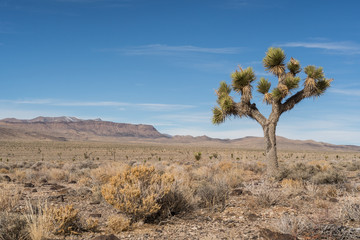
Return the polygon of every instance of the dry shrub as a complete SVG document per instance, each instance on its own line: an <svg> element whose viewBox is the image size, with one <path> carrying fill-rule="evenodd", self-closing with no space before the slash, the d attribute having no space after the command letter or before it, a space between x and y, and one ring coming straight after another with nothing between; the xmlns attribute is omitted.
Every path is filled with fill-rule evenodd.
<svg viewBox="0 0 360 240"><path fill-rule="evenodd" d="M276 186L272 185L274 184L270 182L263 182L256 185L254 184L249 184L245 187L254 195L254 202L250 203L252 204L256 204L257 208L258 206L262 207L267 208L277 205L281 200L282 196L280 192L276 190Z"/></svg>
<svg viewBox="0 0 360 240"><path fill-rule="evenodd" d="M348 221L360 222L360 199L355 197L347 197L342 205L342 207L340 211L340 214L343 220Z"/></svg>
<svg viewBox="0 0 360 240"><path fill-rule="evenodd" d="M8 174L9 172L9 170L5 168L0 168L0 174Z"/></svg>
<svg viewBox="0 0 360 240"><path fill-rule="evenodd" d="M22 215L14 213L10 213L5 211L6 212L0 212L0 240L27 240L29 239L26 225L26 221L24 217Z"/></svg>
<svg viewBox="0 0 360 240"><path fill-rule="evenodd" d="M244 171L242 168L238 168L237 164L235 164L229 161L222 161L212 167L212 171L219 177L217 178L223 178L227 185L231 188L236 188L241 186L243 182Z"/></svg>
<svg viewBox="0 0 360 240"><path fill-rule="evenodd" d="M228 172L234 168L234 164L230 161L223 161L219 162L216 166L215 164L215 168L216 168L223 172Z"/></svg>
<svg viewBox="0 0 360 240"><path fill-rule="evenodd" d="M194 196L194 190L190 188L181 181L176 180L168 194L167 194L162 198L160 202L161 208L160 213L163 215L159 216L159 215L155 217L165 218L169 216L172 216L180 213L183 212L191 211L195 205L196 204L196 200Z"/></svg>
<svg viewBox="0 0 360 240"><path fill-rule="evenodd" d="M50 208L49 211L49 215L51 220L52 220L50 228L53 233L58 235L62 235L79 234L79 232L82 228L80 223L80 219L78 215L79 211L75 209L74 209L72 205L65 205L67 206L54 207Z"/></svg>
<svg viewBox="0 0 360 240"><path fill-rule="evenodd" d="M317 208L328 209L330 208L330 205L328 201L321 199L316 199L315 198L314 203Z"/></svg>
<svg viewBox="0 0 360 240"><path fill-rule="evenodd" d="M21 194L17 186L14 184L7 183L0 186L0 211L11 211L18 203L21 197Z"/></svg>
<svg viewBox="0 0 360 240"><path fill-rule="evenodd" d="M317 168L321 171L326 171L330 169L331 167L328 161L322 160L312 160L314 161L310 161L306 164L312 166L313 166Z"/></svg>
<svg viewBox="0 0 360 240"><path fill-rule="evenodd" d="M49 180L60 181L68 181L69 179L69 172L66 171L62 169L54 168L50 168L45 171L47 176L48 181Z"/></svg>
<svg viewBox="0 0 360 240"><path fill-rule="evenodd" d="M200 182L195 191L195 194L200 198L199 205L201 207L213 207L216 205L221 204L223 210L225 208L226 200L228 197L228 193L229 191L228 186L224 180L225 179L210 178Z"/></svg>
<svg viewBox="0 0 360 240"><path fill-rule="evenodd" d="M103 165L95 169L91 169L90 171L90 175L96 179L98 181L103 184L109 182L110 178L120 173L129 169L131 167L128 165L124 165L124 163L121 163L116 162L104 165Z"/></svg>
<svg viewBox="0 0 360 240"><path fill-rule="evenodd" d="M194 190L194 198L197 199L197 206L201 208L204 207L214 207L220 204L224 209L226 200L228 198L229 188L229 183L233 183L233 186L238 186L243 181L239 178L238 178L229 172L232 164L228 162L221 162L215 165L207 166L202 166L198 168L193 169L188 173L190 178L188 186Z"/></svg>
<svg viewBox="0 0 360 240"><path fill-rule="evenodd" d="M336 170L332 168L331 169L324 171L322 171L318 173L311 178L311 181L315 183L316 184L331 184L344 183L346 179L344 175L337 170Z"/></svg>
<svg viewBox="0 0 360 240"><path fill-rule="evenodd" d="M316 197L319 194L320 190L319 186L313 183L308 182L305 187L306 190L308 195L312 198Z"/></svg>
<svg viewBox="0 0 360 240"><path fill-rule="evenodd" d="M246 170L251 171L257 174L260 173L264 173L266 168L266 165L264 163L260 162L255 162L257 163L244 163L243 167L245 171Z"/></svg>
<svg viewBox="0 0 360 240"><path fill-rule="evenodd" d="M297 194L301 192L304 188L304 185L303 181L299 180L287 179L283 179L280 183L281 186L284 193L289 195L293 194Z"/></svg>
<svg viewBox="0 0 360 240"><path fill-rule="evenodd" d="M173 176L165 173L163 174L156 172L154 167L149 167L141 165L130 168L130 169L111 178L108 183L103 186L102 193L105 200L116 208L123 212L134 222L141 220L149 221L159 214L162 207L161 203L164 198L171 190L174 180Z"/></svg>
<svg viewBox="0 0 360 240"><path fill-rule="evenodd" d="M291 167L281 170L276 178L279 180L287 179L300 180L308 181L312 182L316 184L324 184L343 183L346 179L344 175L338 170L331 167L327 165L318 165L320 164L313 165L309 165L302 163L297 163Z"/></svg>
<svg viewBox="0 0 360 240"><path fill-rule="evenodd" d="M304 186L302 181L298 180L290 179L283 179L281 182L281 186L284 188L292 188L296 189L303 188L303 186Z"/></svg>
<svg viewBox="0 0 360 240"><path fill-rule="evenodd" d="M283 233L285 234L289 234L293 236L297 236L302 233L306 230L310 228L311 228L310 223L307 219L304 218L291 215L284 213L276 223L275 227L278 231Z"/></svg>
<svg viewBox="0 0 360 240"><path fill-rule="evenodd" d="M94 232L98 232L99 230L99 220L97 219L92 218L88 218L86 221L86 223L85 227L86 231Z"/></svg>
<svg viewBox="0 0 360 240"><path fill-rule="evenodd" d="M109 217L107 222L107 226L111 232L117 234L123 231L125 231L129 230L131 222L126 216L120 215L113 215Z"/></svg>
<svg viewBox="0 0 360 240"><path fill-rule="evenodd" d="M354 161L356 162L352 162L347 165L346 168L348 171L355 171L360 170L360 161Z"/></svg>
<svg viewBox="0 0 360 240"><path fill-rule="evenodd" d="M27 171L25 170L19 169L15 169L14 174L15 175L15 179L19 182L23 183L26 179L27 181Z"/></svg>

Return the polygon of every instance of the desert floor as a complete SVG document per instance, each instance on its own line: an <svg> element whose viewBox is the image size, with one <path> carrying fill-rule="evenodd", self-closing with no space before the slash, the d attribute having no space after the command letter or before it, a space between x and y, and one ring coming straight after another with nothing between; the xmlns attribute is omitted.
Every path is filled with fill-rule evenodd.
<svg viewBox="0 0 360 240"><path fill-rule="evenodd" d="M0 143L0 239L93 239L97 237L112 234L121 239L343 239L360 239L360 152L315 152L279 151L280 173L274 178L266 178L266 161L262 151L221 146L217 147L143 143L51 142L4 142Z"/></svg>

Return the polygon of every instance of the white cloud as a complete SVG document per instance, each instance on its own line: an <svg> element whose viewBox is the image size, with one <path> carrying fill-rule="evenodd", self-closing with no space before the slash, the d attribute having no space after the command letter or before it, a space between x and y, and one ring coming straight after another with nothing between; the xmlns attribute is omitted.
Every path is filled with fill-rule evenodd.
<svg viewBox="0 0 360 240"><path fill-rule="evenodd" d="M340 42L291 42L279 44L275 44L281 47L294 47L313 48L322 49L331 51L344 54L360 54L360 45L356 43L348 41L344 41Z"/></svg>
<svg viewBox="0 0 360 240"><path fill-rule="evenodd" d="M241 51L241 48L236 47L224 48L207 48L188 45L176 46L172 46L161 44L153 44L149 45L139 46L124 48L102 49L102 51L111 51L120 52L129 55L171 55L181 53L198 53L219 54L235 54Z"/></svg>
<svg viewBox="0 0 360 240"><path fill-rule="evenodd" d="M23 105L42 105L53 106L76 107L120 107L119 109L123 110L127 107L138 108L149 111L171 111L195 108L195 105L171 104L145 103L129 103L125 102L107 101L97 101L99 102L91 101L88 102L84 101L64 101L60 100L42 99L38 99L34 100L0 100L0 103L14 104Z"/></svg>

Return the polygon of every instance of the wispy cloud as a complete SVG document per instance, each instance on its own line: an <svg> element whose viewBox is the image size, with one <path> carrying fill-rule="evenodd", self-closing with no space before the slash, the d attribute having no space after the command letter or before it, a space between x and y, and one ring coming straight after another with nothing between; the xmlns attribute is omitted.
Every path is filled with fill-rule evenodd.
<svg viewBox="0 0 360 240"><path fill-rule="evenodd" d="M119 48L101 49L101 51L106 51L119 52L128 55L172 55L182 53L195 53L216 54L235 54L241 51L241 48L237 47L221 48L210 48L200 47L188 45L176 46L172 46L161 44L153 44L149 45L138 46L123 48Z"/></svg>
<svg viewBox="0 0 360 240"><path fill-rule="evenodd" d="M343 54L360 54L360 45L356 43L348 41L343 41L339 42L289 42L287 43L275 44L281 47L294 47L313 48L322 49L326 50Z"/></svg>
<svg viewBox="0 0 360 240"><path fill-rule="evenodd" d="M183 122L200 123L211 123L211 116L210 111L205 113L200 113L182 114L170 114L162 115L158 116L159 119L172 121L173 122L180 122L185 123Z"/></svg>
<svg viewBox="0 0 360 240"><path fill-rule="evenodd" d="M122 110L125 110L126 107L130 108L134 108L134 107L149 111L165 111L180 110L194 108L196 107L192 105L174 104L150 103L130 103L126 102L106 101L67 101L47 99L37 99L35 100L0 100L0 103L16 104L39 105L55 106L72 107L121 107Z"/></svg>
<svg viewBox="0 0 360 240"><path fill-rule="evenodd" d="M360 96L360 89L341 89L331 88L333 89L328 90L334 93L342 94L346 95L355 96Z"/></svg>

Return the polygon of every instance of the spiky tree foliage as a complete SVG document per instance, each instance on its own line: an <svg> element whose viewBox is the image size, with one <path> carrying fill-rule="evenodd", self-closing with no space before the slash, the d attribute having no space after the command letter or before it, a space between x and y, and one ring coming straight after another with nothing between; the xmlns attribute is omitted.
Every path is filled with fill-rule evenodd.
<svg viewBox="0 0 360 240"><path fill-rule="evenodd" d="M218 106L213 109L213 124L219 124L223 122L230 116L240 117L248 117L254 119L262 126L266 145L265 151L268 164L268 174L272 176L276 175L278 170L277 152L276 145L276 127L282 113L290 110L298 103L306 98L313 97L317 97L323 94L330 86L332 79L326 79L322 68L310 65L304 68L305 77L302 89L293 94L294 90L299 88L301 79L298 75L302 70L299 61L293 58L285 65L286 57L284 51L280 48L271 48L267 51L263 60L264 69L277 76L277 84L271 91L271 81L262 77L258 82L256 91L263 95L263 102L272 105L272 111L268 118L261 114L255 103L251 103L253 83L256 79L255 73L251 67L244 69L240 68L231 74L232 84L228 85L224 81L220 83L220 87L216 92L218 98L217 100ZM240 101L236 102L230 94L232 90L241 95Z"/></svg>

